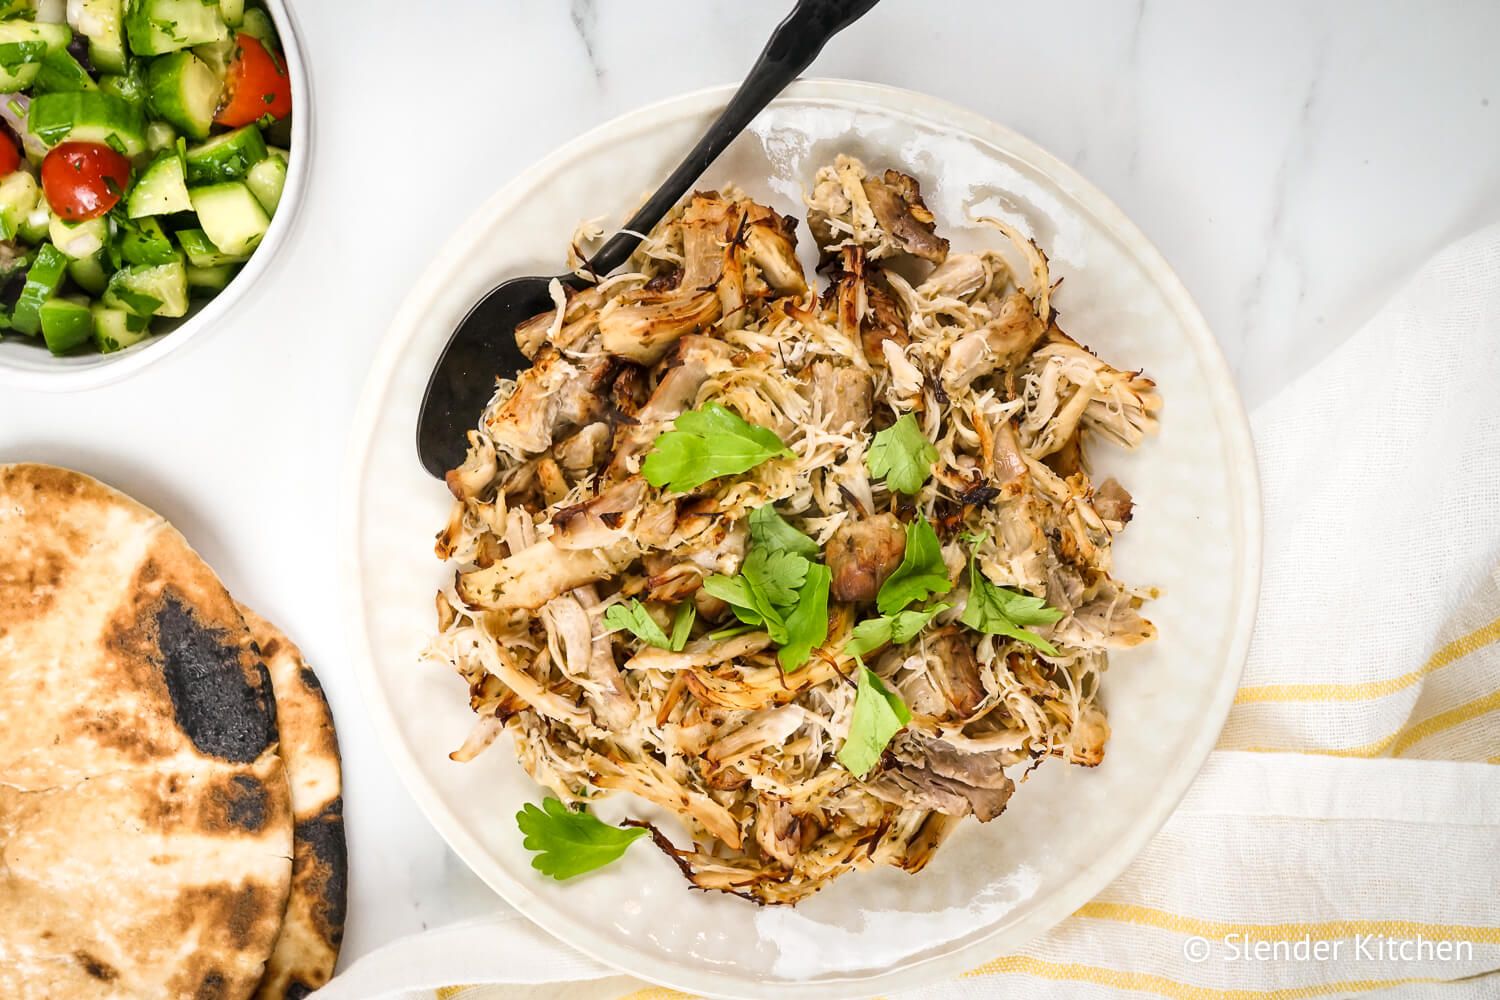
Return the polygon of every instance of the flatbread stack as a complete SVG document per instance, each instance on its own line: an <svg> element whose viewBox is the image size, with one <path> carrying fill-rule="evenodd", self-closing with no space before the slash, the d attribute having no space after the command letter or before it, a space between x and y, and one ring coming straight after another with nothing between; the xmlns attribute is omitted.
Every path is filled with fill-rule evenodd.
<svg viewBox="0 0 1500 1000"><path fill-rule="evenodd" d="M232 598L180 534L155 513L82 474L43 465L0 465L0 998L233 998L303 996L330 976L342 929L345 873L337 748L325 701L294 647L257 618L254 632Z"/></svg>

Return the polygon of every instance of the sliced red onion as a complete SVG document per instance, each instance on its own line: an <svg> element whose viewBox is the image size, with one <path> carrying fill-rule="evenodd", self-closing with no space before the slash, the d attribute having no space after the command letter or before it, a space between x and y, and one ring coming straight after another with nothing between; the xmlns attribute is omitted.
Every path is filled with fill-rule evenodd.
<svg viewBox="0 0 1500 1000"><path fill-rule="evenodd" d="M29 98L22 94L0 94L0 118L10 130L12 138L20 141L26 153L38 157L44 156L47 151L46 145L27 129L27 118L29 110Z"/></svg>

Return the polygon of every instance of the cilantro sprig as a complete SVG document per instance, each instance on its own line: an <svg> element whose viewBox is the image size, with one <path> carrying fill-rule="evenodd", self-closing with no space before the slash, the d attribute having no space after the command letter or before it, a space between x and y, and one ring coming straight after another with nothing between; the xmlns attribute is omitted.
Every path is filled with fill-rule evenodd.
<svg viewBox="0 0 1500 1000"><path fill-rule="evenodd" d="M862 656L889 643L899 645L910 641L926 628L937 615L951 608L951 604L939 603L928 608L904 611L867 620L856 625L844 649L845 655Z"/></svg>
<svg viewBox="0 0 1500 1000"><path fill-rule="evenodd" d="M679 605L674 615L672 633L670 638L652 617L644 605L637 599L632 599L627 603L615 604L606 609L603 620L606 626L612 631L626 630L651 646L676 652L683 650L688 639L695 616L695 609L689 601Z"/></svg>
<svg viewBox="0 0 1500 1000"><path fill-rule="evenodd" d="M882 614L891 615L903 610L911 604L923 600L932 595L947 593L952 586L941 551L941 544L931 523L923 516L906 525L906 547L902 562L880 587L875 603Z"/></svg>
<svg viewBox="0 0 1500 1000"><path fill-rule="evenodd" d="M900 696L889 690L875 673L861 663L857 680L856 698L848 733L836 756L840 763L857 777L863 778L875 767L890 740L911 721L911 713Z"/></svg>
<svg viewBox="0 0 1500 1000"><path fill-rule="evenodd" d="M529 802L516 815L516 823L524 836L523 847L536 853L531 866L556 880L565 880L607 865L618 859L633 842L646 834L646 829L637 827L621 828L606 824L588 812L570 810L557 798L547 797L541 807Z"/></svg>
<svg viewBox="0 0 1500 1000"><path fill-rule="evenodd" d="M746 625L764 628L779 648L778 658L784 671L791 672L801 667L828 636L828 600L832 574L826 566L812 560L819 552L817 543L785 521L770 505L756 509L748 518L752 543L737 577L716 574L707 578L702 586L710 594L728 603L736 617Z"/></svg>
<svg viewBox="0 0 1500 1000"><path fill-rule="evenodd" d="M746 421L737 414L717 403L708 403L703 408L682 413L674 422L674 430L659 435L642 466L642 474L651 485L675 492L689 492L712 479L745 472L772 458L792 455L791 451L772 430Z"/></svg>
<svg viewBox="0 0 1500 1000"><path fill-rule="evenodd" d="M958 620L972 629L988 634L1003 635L1027 644L1050 656L1058 655L1057 649L1039 635L1023 626L1051 624L1063 618L1063 612L1046 605L1044 599L1007 587L994 584L979 569L976 550L985 536L969 537L971 548L969 564L970 590L965 609Z"/></svg>
<svg viewBox="0 0 1500 1000"><path fill-rule="evenodd" d="M866 456L867 467L874 477L883 477L892 490L909 495L916 494L931 475L932 467L939 457L937 450L922 432L915 416L907 412L890 427L876 433Z"/></svg>
<svg viewBox="0 0 1500 1000"><path fill-rule="evenodd" d="M770 549L790 551L809 558L815 558L821 550L813 539L794 527L779 515L773 506L765 505L752 511L748 519L748 528L752 544Z"/></svg>

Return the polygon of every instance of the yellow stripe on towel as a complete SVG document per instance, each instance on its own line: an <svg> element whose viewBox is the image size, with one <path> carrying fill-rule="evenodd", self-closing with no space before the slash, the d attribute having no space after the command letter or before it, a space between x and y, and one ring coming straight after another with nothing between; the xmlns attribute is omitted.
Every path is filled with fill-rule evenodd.
<svg viewBox="0 0 1500 1000"><path fill-rule="evenodd" d="M1407 984L1445 982L1441 978L1417 977L1383 980L1363 980L1316 984L1265 991L1249 989L1224 989L1185 983L1150 974L1075 964L1052 963L1027 956L1007 956L992 961L966 974L966 978L1007 973L1016 973L1057 981L1083 981L1119 989L1154 993L1172 1000L1300 1000L1334 994L1366 992Z"/></svg>
<svg viewBox="0 0 1500 1000"><path fill-rule="evenodd" d="M1437 924L1400 920L1339 920L1310 923L1302 922L1268 924L1223 922L1188 917L1149 907L1095 900L1075 911L1075 916L1148 926L1218 941L1233 933L1251 933L1255 938L1269 940L1330 940L1362 935L1375 935L1398 939L1419 937L1496 945L1500 945L1500 927Z"/></svg>
<svg viewBox="0 0 1500 1000"><path fill-rule="evenodd" d="M1367 744L1349 748L1281 747L1253 746L1243 748L1245 752L1314 754L1338 757L1371 758L1380 756L1397 741L1402 732L1398 731Z"/></svg>
<svg viewBox="0 0 1500 1000"><path fill-rule="evenodd" d="M1468 655L1500 640L1500 618L1441 647L1422 667L1399 676L1382 680L1347 684L1278 684L1243 687L1236 693L1235 704L1305 701L1353 701L1374 699L1390 695L1413 685L1427 675Z"/></svg>
<svg viewBox="0 0 1500 1000"><path fill-rule="evenodd" d="M1401 755L1413 745L1426 738L1448 730L1480 716L1500 709L1500 689L1490 694L1434 716L1402 732L1395 742L1394 755Z"/></svg>

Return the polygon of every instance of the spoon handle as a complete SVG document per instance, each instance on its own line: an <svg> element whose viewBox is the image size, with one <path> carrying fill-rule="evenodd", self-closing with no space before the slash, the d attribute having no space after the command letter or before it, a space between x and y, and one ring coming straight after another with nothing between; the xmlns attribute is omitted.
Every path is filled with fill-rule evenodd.
<svg viewBox="0 0 1500 1000"><path fill-rule="evenodd" d="M801 0L777 27L736 94L703 137L643 207L590 259L588 266L596 275L606 275L625 262L641 240L637 234L647 232L679 201L719 155L747 127L757 114L811 64L830 38L871 9L879 0Z"/></svg>

